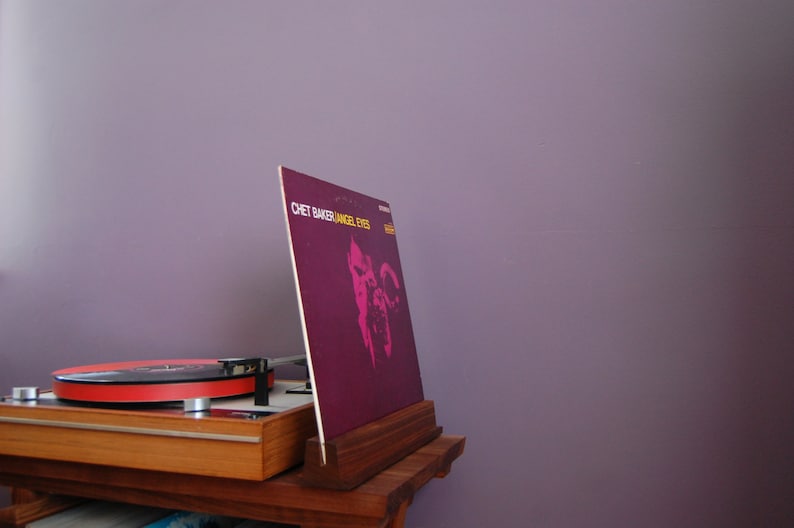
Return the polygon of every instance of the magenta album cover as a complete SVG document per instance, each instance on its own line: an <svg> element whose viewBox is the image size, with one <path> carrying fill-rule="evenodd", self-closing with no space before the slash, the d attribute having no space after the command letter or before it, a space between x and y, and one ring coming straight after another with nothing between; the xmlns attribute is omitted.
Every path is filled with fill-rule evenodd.
<svg viewBox="0 0 794 528"><path fill-rule="evenodd" d="M309 366L314 386L314 397L321 442L325 441L424 399L421 379L390 205L385 202L280 166L281 181Z"/></svg>

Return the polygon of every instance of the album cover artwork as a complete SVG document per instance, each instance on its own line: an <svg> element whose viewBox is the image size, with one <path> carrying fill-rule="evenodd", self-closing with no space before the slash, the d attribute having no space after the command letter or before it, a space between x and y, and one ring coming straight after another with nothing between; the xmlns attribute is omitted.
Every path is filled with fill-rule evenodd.
<svg viewBox="0 0 794 528"><path fill-rule="evenodd" d="M309 367L314 387L315 406L321 443L339 435L424 399L417 355L391 211L388 203L280 166L281 182Z"/></svg>

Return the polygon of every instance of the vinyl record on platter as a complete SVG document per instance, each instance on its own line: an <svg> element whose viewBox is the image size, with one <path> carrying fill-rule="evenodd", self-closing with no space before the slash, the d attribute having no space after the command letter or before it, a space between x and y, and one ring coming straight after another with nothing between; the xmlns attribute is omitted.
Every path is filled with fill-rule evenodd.
<svg viewBox="0 0 794 528"><path fill-rule="evenodd" d="M89 402L118 403L138 403L176 401L185 399L206 397L213 398L236 396L255 392L255 368L228 369L217 359L177 359L173 360L152 360L97 364L63 369L53 372L53 392L58 398ZM268 385L272 385L273 371L268 372Z"/></svg>

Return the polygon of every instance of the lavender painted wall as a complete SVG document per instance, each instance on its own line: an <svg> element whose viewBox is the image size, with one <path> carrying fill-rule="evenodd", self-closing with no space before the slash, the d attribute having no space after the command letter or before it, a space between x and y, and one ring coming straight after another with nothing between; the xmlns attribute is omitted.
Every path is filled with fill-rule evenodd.
<svg viewBox="0 0 794 528"><path fill-rule="evenodd" d="M794 3L787 1L599 1L230 2L0 1L0 387L47 383L50 369L110 360L297 352L301 339L276 172L279 163L389 200L393 206L425 387L447 432L467 435L467 450L446 480L433 482L418 495L407 517L409 527L519 526L550 527L732 527L793 525L791 350L794 333Z"/></svg>

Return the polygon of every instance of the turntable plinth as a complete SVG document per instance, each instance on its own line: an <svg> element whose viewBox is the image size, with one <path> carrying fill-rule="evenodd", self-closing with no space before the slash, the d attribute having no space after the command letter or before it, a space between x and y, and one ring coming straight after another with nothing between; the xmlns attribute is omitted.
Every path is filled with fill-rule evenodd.
<svg viewBox="0 0 794 528"><path fill-rule="evenodd" d="M221 416L203 416L178 410L149 410L115 409L40 403L30 405L2 402L0 408L0 454L51 460L69 461L108 466L250 480L262 480L301 463L303 459L305 440L317 434L313 405L309 403L254 419L242 412L243 417Z"/></svg>

